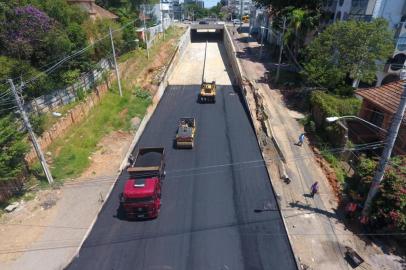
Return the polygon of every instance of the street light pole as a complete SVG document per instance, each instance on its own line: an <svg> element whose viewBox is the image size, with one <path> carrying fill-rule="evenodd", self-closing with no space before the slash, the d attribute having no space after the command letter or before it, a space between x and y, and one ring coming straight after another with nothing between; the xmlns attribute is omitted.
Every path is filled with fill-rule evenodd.
<svg viewBox="0 0 406 270"><path fill-rule="evenodd" d="M260 55L260 60L262 57L263 47L263 43L264 29L266 27L262 26L261 27L261 40Z"/></svg>
<svg viewBox="0 0 406 270"><path fill-rule="evenodd" d="M332 123L342 119L356 119L369 125L386 133L388 133L388 131L376 125L361 118L356 116L349 115L347 116L331 117L327 117L326 120L327 122Z"/></svg>
<svg viewBox="0 0 406 270"><path fill-rule="evenodd" d="M374 177L372 181L370 189L362 212L363 218L362 222L366 218L369 213L372 202L379 190L381 182L384 176L385 170L390 158L398 133L406 108L406 82L405 84L406 76L406 66L404 66L400 74L400 78L404 81L404 86L403 92L401 96L399 106L396 113L393 118L386 141L384 149L380 159L379 164Z"/></svg>

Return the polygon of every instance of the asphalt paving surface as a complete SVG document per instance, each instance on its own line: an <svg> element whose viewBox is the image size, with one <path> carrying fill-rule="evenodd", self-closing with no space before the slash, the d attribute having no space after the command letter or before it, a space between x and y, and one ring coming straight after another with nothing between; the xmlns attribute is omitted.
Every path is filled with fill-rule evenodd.
<svg viewBox="0 0 406 270"><path fill-rule="evenodd" d="M252 127L238 90L229 85L218 85L216 104L197 104L199 85L174 85L168 87L160 103L147 126L133 154L141 147L165 147L166 170L167 174L163 185L161 210L157 219L142 221L129 221L117 216L119 197L128 176L126 172L122 173L88 237L84 243L78 256L66 269L99 269L198 270L281 269L288 270L297 268L269 180ZM195 117L197 129L194 149L177 150L173 147L178 124L180 117ZM263 213L254 209L265 209Z"/></svg>

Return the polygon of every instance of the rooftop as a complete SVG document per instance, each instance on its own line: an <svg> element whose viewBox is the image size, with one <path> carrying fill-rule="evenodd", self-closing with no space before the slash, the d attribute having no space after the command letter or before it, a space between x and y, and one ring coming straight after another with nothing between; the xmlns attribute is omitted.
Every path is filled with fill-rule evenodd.
<svg viewBox="0 0 406 270"><path fill-rule="evenodd" d="M387 84L378 87L362 89L356 91L356 95L357 95L367 100L371 103L379 107L383 110L389 112L387 113L395 114L399 105L401 96L404 88L405 81L398 81Z"/></svg>
<svg viewBox="0 0 406 270"><path fill-rule="evenodd" d="M99 18L116 19L119 17L118 16L107 10L99 6L95 3L95 0L67 0L68 3L73 4L79 5L80 7L86 11L87 11L91 18Z"/></svg>

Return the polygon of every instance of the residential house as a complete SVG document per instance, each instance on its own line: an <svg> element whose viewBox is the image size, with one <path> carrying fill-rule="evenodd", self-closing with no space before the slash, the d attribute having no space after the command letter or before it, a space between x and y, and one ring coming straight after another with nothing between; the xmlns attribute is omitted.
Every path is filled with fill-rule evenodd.
<svg viewBox="0 0 406 270"><path fill-rule="evenodd" d="M362 99L362 106L358 116L384 129L389 130L393 117L396 112L400 102L401 95L403 91L405 81L396 81L377 87L356 90L356 95ZM351 121L350 131L351 129L356 133L352 140L359 143L382 141L386 136L385 132L379 130L361 122L357 122ZM406 155L406 115L403 119L394 149L394 154L399 154Z"/></svg>
<svg viewBox="0 0 406 270"><path fill-rule="evenodd" d="M84 10L89 14L90 18L94 19L99 18L105 18L114 20L118 19L118 16L107 10L99 6L95 3L95 0L67 0L68 3L73 5L77 5Z"/></svg>

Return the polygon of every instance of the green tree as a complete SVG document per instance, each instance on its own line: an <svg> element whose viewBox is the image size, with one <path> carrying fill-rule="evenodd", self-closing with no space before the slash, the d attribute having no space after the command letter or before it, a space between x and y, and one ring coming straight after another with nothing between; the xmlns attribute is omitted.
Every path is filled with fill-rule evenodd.
<svg viewBox="0 0 406 270"><path fill-rule="evenodd" d="M208 10L204 8L202 8L196 4L192 3L189 3L184 5L184 9L190 18L191 19L200 19L208 16Z"/></svg>
<svg viewBox="0 0 406 270"><path fill-rule="evenodd" d="M25 141L24 134L19 131L21 129L20 124L21 123L9 116L5 116L7 117L0 118L0 178L13 178L18 176L22 173L24 166L24 157L28 150L29 149L27 144Z"/></svg>
<svg viewBox="0 0 406 270"><path fill-rule="evenodd" d="M312 10L321 10L325 0L253 0L259 5L265 7L272 7L271 10L272 13L277 14L283 11L286 7L300 8Z"/></svg>
<svg viewBox="0 0 406 270"><path fill-rule="evenodd" d="M108 37L109 33L109 27L111 27L113 31L119 28L119 24L118 24L111 20L107 19L97 19L95 20L89 20L85 22L84 27L86 31L89 40L101 40L94 47L93 57L95 61L99 61L100 59L105 57L111 54L111 43ZM118 49L122 47L123 42L122 38L122 34L119 30L113 33L113 38L115 46ZM116 51L119 53L119 50Z"/></svg>
<svg viewBox="0 0 406 270"><path fill-rule="evenodd" d="M0 56L0 77L5 79L10 78L16 78L15 83L16 85L20 85L20 80L25 81L41 73L30 65L29 61L23 61L4 56ZM43 73L37 80L31 83L26 85L23 94L26 97L35 97L47 92L53 89L53 85L48 76ZM5 108L9 108L8 104L0 104L0 110L0 114L8 113L10 111ZM8 84L0 85L0 94L5 91L9 88Z"/></svg>
<svg viewBox="0 0 406 270"><path fill-rule="evenodd" d="M331 89L343 83L347 76L353 80L353 86L357 87L360 80L367 82L372 82L375 78L375 74L378 68L377 61L384 61L390 56L393 51L393 33L389 30L387 21L383 19L377 19L371 22L357 21L349 21L337 22L329 26L308 46L307 53L307 58L304 65L305 73L309 81L318 83L326 87Z"/></svg>
<svg viewBox="0 0 406 270"><path fill-rule="evenodd" d="M308 9L288 7L289 8L284 9L282 13L287 20L287 28L285 34L285 43L292 48L296 58L299 55L300 49L306 47L304 46L306 35L317 26L320 17L320 13ZM276 21L277 28L284 23Z"/></svg>

